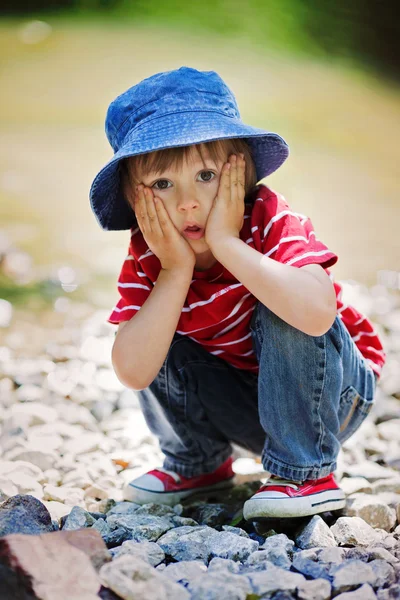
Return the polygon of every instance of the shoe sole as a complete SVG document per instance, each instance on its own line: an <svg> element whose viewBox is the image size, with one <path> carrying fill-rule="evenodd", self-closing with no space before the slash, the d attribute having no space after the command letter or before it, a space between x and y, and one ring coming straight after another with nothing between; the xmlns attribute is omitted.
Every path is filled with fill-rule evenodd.
<svg viewBox="0 0 400 600"><path fill-rule="evenodd" d="M203 494L209 492L213 492L230 488L234 486L234 477L231 478L212 485L194 489L184 490L180 492L159 492L149 491L131 484L128 484L124 490L124 499L141 505L151 503L162 504L170 506L173 506L177 504L182 500L194 495Z"/></svg>
<svg viewBox="0 0 400 600"><path fill-rule="evenodd" d="M309 496L301 497L275 498L251 498L244 504L243 511L244 520L253 520L275 518L291 518L316 515L323 512L340 510L346 506L346 499L343 490L335 491L320 492Z"/></svg>

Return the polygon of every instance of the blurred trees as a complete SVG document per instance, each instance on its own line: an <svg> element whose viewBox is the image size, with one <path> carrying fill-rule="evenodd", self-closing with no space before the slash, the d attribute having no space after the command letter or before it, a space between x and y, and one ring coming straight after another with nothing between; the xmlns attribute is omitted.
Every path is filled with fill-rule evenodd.
<svg viewBox="0 0 400 600"><path fill-rule="evenodd" d="M224 34L235 34L255 38L262 44L262 40L287 50L355 60L374 70L400 79L399 41L400 37L400 20L395 16L397 3L392 0L315 0L204 0L200 3L183 0L1 0L0 14L7 15L30 16L48 15L60 12L64 14L82 16L87 15L112 17L126 21L130 19L165 24L201 28Z"/></svg>

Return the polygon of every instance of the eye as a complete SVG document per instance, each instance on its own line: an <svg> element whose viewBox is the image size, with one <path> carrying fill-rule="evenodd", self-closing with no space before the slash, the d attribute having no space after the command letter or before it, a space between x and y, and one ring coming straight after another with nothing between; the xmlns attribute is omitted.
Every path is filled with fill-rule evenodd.
<svg viewBox="0 0 400 600"><path fill-rule="evenodd" d="M207 183L213 180L215 176L215 173L212 171L208 170L204 170L198 175L203 178L201 180L206 183ZM204 176L206 177L203 177Z"/></svg>
<svg viewBox="0 0 400 600"><path fill-rule="evenodd" d="M170 182L168 180L164 179L160 179L153 184L152 188L154 188L158 190L163 190L168 189L168 185ZM165 185L163 184L167 184L167 185Z"/></svg>

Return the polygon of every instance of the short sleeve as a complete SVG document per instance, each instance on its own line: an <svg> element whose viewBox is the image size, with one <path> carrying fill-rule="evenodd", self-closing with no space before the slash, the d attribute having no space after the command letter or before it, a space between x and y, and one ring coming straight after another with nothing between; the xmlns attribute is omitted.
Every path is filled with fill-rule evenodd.
<svg viewBox="0 0 400 600"><path fill-rule="evenodd" d="M310 264L319 264L326 269L334 265L338 259L337 255L317 238L311 220L306 216L292 210L282 196L269 190L267 197L262 199L258 199L257 203L262 202L262 206L257 207L259 211L258 221L262 220L263 224L260 233L261 253L281 263L297 267L301 267Z"/></svg>
<svg viewBox="0 0 400 600"><path fill-rule="evenodd" d="M140 265L133 255L132 250L132 245L130 245L118 279L118 290L120 294L120 298L113 310L107 321L113 324L118 324L121 322L130 320L140 309L148 297L154 285L141 269Z"/></svg>

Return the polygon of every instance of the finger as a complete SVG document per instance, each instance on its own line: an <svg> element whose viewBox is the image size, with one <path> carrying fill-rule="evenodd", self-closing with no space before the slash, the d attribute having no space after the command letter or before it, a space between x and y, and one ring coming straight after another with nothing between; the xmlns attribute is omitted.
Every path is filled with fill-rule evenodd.
<svg viewBox="0 0 400 600"><path fill-rule="evenodd" d="M226 196L230 191L230 170L231 166L229 162L224 164L222 169L221 174L218 192L218 196Z"/></svg>
<svg viewBox="0 0 400 600"><path fill-rule="evenodd" d="M142 233L146 233L150 232L150 226L148 217L143 185L139 185L137 189L137 205L136 213L140 227Z"/></svg>
<svg viewBox="0 0 400 600"><path fill-rule="evenodd" d="M154 203L153 192L150 188L144 188L144 192L146 201L146 206L149 222L151 232L158 235L162 235L162 233L158 219L158 217Z"/></svg>
<svg viewBox="0 0 400 600"><path fill-rule="evenodd" d="M245 187L245 169L246 165L244 157L244 154L240 154L240 157L238 161L238 191L239 195L244 193Z"/></svg>
<svg viewBox="0 0 400 600"><path fill-rule="evenodd" d="M173 224L165 207L162 201L159 197L155 197L155 205L157 213L159 223L161 231L163 236L170 234L172 230L172 227L176 229Z"/></svg>
<svg viewBox="0 0 400 600"><path fill-rule="evenodd" d="M230 158L231 167L230 170L230 190L231 202L236 202L238 198L238 178L237 161L237 157L233 154Z"/></svg>

